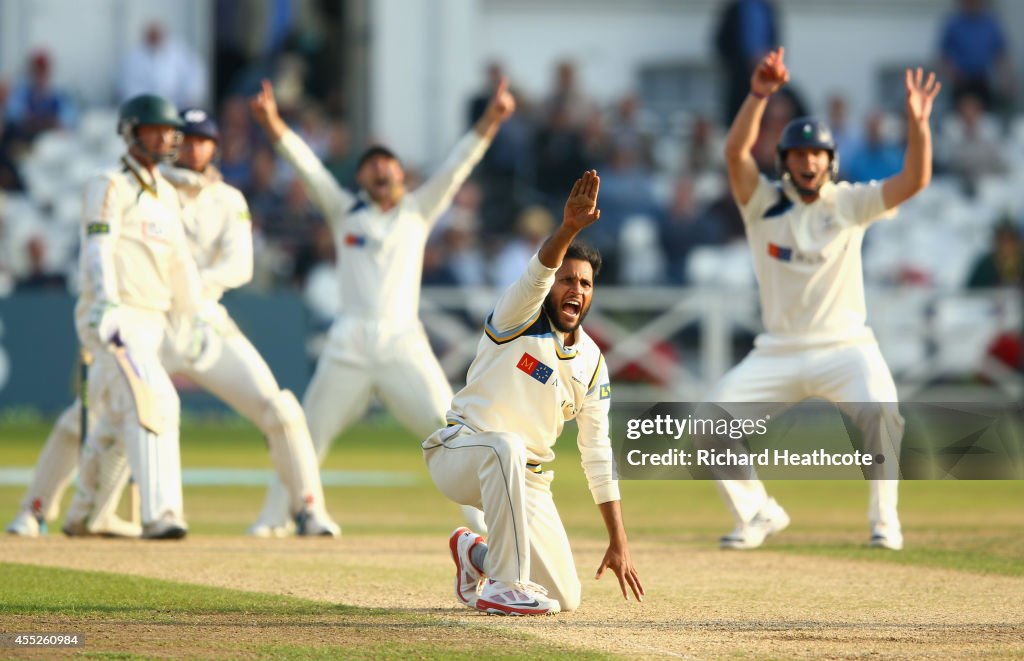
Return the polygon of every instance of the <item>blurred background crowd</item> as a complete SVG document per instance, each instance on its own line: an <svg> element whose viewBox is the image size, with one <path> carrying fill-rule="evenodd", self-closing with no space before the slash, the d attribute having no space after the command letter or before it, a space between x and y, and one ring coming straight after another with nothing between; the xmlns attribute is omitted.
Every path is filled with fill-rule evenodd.
<svg viewBox="0 0 1024 661"><path fill-rule="evenodd" d="M213 10L213 57L204 57L160 20L149 20L118 68L115 103L89 104L53 80L63 64L43 42L29 49L18 72L0 83L0 293L75 289L80 184L119 155L123 146L115 134L116 101L143 91L156 91L181 106L205 105L215 110L222 133L218 165L227 181L243 191L251 208L257 249L253 291L291 289L301 292L315 318L329 320L335 304L332 236L295 175L270 147L249 114L247 104L262 77L273 80L283 114L344 187L354 188L355 159L377 136L352 126L355 103L347 83L346 2L216 1ZM717 98L703 110L654 111L639 91L629 91L609 100L581 81L579 55L551 61L544 93L531 92L517 80L513 62L481 59L477 92L459 100L465 131L480 114L497 80L508 75L519 106L433 233L425 256L424 286L504 286L512 280L557 221L565 193L584 168L600 171L602 220L586 237L605 254L599 285L751 288L754 282L741 222L725 181L721 141L747 90L752 65L774 44L787 45L786 11L799 11L799 3L758 0L707 2L706 62L712 65ZM1017 58L997 2L950 1L942 22L929 28L933 51L917 61L938 71L945 87L933 123L936 177L930 188L903 208L897 221L879 224L869 235L864 249L867 284L959 292L971 288L1024 287L1024 118ZM841 180L880 180L899 170L904 149L901 80L892 98L864 107L864 91L837 82L820 103L806 96L798 68L791 85L770 100L754 155L764 173L775 176L774 144L782 127L794 117L813 113L831 122L839 147ZM404 160L414 186L436 164ZM1005 362L1021 367L1020 346ZM389 144L402 158L403 144Z"/></svg>

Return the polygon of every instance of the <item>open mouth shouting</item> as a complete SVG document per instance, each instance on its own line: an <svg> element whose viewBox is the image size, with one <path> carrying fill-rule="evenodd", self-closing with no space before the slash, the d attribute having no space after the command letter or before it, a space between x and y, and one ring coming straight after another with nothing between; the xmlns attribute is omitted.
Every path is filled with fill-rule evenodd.
<svg viewBox="0 0 1024 661"><path fill-rule="evenodd" d="M582 301L575 298L567 298L562 303L560 311L564 322L567 326L574 327L578 324L582 310Z"/></svg>
<svg viewBox="0 0 1024 661"><path fill-rule="evenodd" d="M820 173L812 170L800 170L795 173L796 185L801 188L811 190L817 189L819 183Z"/></svg>

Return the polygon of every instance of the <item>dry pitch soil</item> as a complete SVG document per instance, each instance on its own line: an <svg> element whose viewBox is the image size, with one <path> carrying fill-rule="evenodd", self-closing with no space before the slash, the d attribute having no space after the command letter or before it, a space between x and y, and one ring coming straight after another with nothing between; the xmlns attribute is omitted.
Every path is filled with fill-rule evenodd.
<svg viewBox="0 0 1024 661"><path fill-rule="evenodd" d="M288 595L362 607L395 609L436 619L438 626L403 625L393 620L356 616L347 619L343 632L330 623L260 620L238 614L160 624L116 625L101 618L76 622L94 640L118 640L127 636L140 641L135 653L218 656L233 637L325 645L396 640L428 644L449 639L467 623L515 636L524 635L570 647L633 657L708 658L1024 658L1024 578L877 562L774 553L766 548L749 554L635 543L633 551L648 593L644 603L623 600L611 573L596 583L592 577L604 549L598 542L585 540L573 546L584 586L584 602L578 612L543 618L503 618L475 613L456 604L451 592L453 573L445 539L418 537L347 537L340 540L194 537L181 542L73 540L52 536L35 540L9 539L0 544L0 561L115 572L191 583ZM19 628L60 624L60 617L19 618Z"/></svg>

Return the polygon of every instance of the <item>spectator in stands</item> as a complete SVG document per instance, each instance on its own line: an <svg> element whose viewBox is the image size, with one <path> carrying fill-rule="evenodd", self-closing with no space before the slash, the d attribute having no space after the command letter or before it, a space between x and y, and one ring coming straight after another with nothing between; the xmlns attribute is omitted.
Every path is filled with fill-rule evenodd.
<svg viewBox="0 0 1024 661"><path fill-rule="evenodd" d="M1024 287L1024 249L1019 229L1008 215L996 227L993 234L992 250L978 259L973 266L967 285L971 288Z"/></svg>
<svg viewBox="0 0 1024 661"><path fill-rule="evenodd" d="M881 181L899 172L902 168L904 147L887 137L885 124L886 118L882 111L876 110L869 114L865 129L865 136L862 142L851 151L848 158L841 159L840 165L849 181L856 182ZM845 168L842 161L846 162Z"/></svg>
<svg viewBox="0 0 1024 661"><path fill-rule="evenodd" d="M860 148L861 135L857 128L850 121L846 97L840 93L833 93L827 100L828 125L832 128L833 137L837 147L837 152L843 154L852 154ZM839 179L847 179L845 158L840 161Z"/></svg>
<svg viewBox="0 0 1024 661"><path fill-rule="evenodd" d="M481 232L486 236L502 235L511 231L528 174L530 150L534 139L535 127L531 120L530 101L518 90L512 90L520 110L501 125L491 145L472 175L483 189L483 202L481 210ZM487 65L485 85L470 99L467 116L467 127L473 126L483 114L499 83L505 75L504 68L500 62L492 61Z"/></svg>
<svg viewBox="0 0 1024 661"><path fill-rule="evenodd" d="M330 120L328 124L328 130L329 134L327 150L323 160L325 166L339 184L348 189L354 189L357 185L355 181L358 159L358 155L351 149L351 134L347 124L341 118Z"/></svg>
<svg viewBox="0 0 1024 661"><path fill-rule="evenodd" d="M249 180L242 190L250 208L254 223L261 227L269 239L273 236L273 232L267 229L268 223L272 223L276 217L282 213L284 202L282 196L276 187L277 173L277 160L273 151L268 147L261 147L255 153L252 159L251 174Z"/></svg>
<svg viewBox="0 0 1024 661"><path fill-rule="evenodd" d="M566 116L566 123L575 129L580 129L595 109L595 105L581 89L578 82L578 77L575 63L567 59L557 63L555 68L554 89L544 101L544 111L549 117L556 112L564 112Z"/></svg>
<svg viewBox="0 0 1024 661"><path fill-rule="evenodd" d="M516 235L503 246L494 259L491 280L496 288L503 291L519 279L531 257L538 252L539 248L555 228L555 218L546 207L536 205L527 207L520 212L516 221Z"/></svg>
<svg viewBox="0 0 1024 661"><path fill-rule="evenodd" d="M655 164L653 150L653 139L645 123L644 114L640 104L640 100L636 94L630 93L617 101L608 129L614 143L619 147L623 147L633 152L640 163L649 168L653 168Z"/></svg>
<svg viewBox="0 0 1024 661"><path fill-rule="evenodd" d="M299 122L296 131L321 160L325 159L330 148L331 136L331 128L320 108L315 105L306 105L299 113Z"/></svg>
<svg viewBox="0 0 1024 661"><path fill-rule="evenodd" d="M621 272L621 263L627 257L621 254L622 229L633 216L642 216L652 220L659 214L654 202L652 171L640 161L637 153L628 146L615 144L608 163L601 173L601 221L582 231L580 237L591 244L601 252L607 281L618 277Z"/></svg>
<svg viewBox="0 0 1024 661"><path fill-rule="evenodd" d="M1007 44L1000 21L996 15L987 8L985 0L959 0L959 9L949 16L942 29L939 47L944 76L952 82L953 102L958 102L964 95L973 95L980 99L985 110L992 110L996 100L998 78L1002 78L1005 83L1005 91L1012 93L1012 74Z"/></svg>
<svg viewBox="0 0 1024 661"><path fill-rule="evenodd" d="M696 115L693 120L683 159L683 171L691 177L695 178L708 174L715 174L724 172L724 163L722 142L723 138L718 128L710 118L704 115Z"/></svg>
<svg viewBox="0 0 1024 661"><path fill-rule="evenodd" d="M58 128L71 128L76 120L75 108L68 94L52 86L51 82L52 68L50 55L45 50L37 50L32 53L28 59L26 75L11 90L7 103L7 119L19 139L30 142L41 132Z"/></svg>
<svg viewBox="0 0 1024 661"><path fill-rule="evenodd" d="M948 134L944 136L943 151L946 169L960 178L968 194L973 195L979 178L986 175L996 175L1008 172L1008 163L994 123L986 116L983 103L979 97L973 94L963 94L956 103L956 115L953 119Z"/></svg>
<svg viewBox="0 0 1024 661"><path fill-rule="evenodd" d="M479 240L480 213L482 200L482 190L478 184L470 180L464 182L453 198L452 205L439 219L430 241L436 251L433 256L439 256L424 273L423 284L457 286L481 286L486 284L486 262Z"/></svg>
<svg viewBox="0 0 1024 661"><path fill-rule="evenodd" d="M119 88L122 100L141 94L148 93L159 94L179 107L204 106L207 99L207 69L197 53L183 43L168 37L162 24L158 22L152 22L146 27L142 44L128 53L122 61Z"/></svg>
<svg viewBox="0 0 1024 661"><path fill-rule="evenodd" d="M28 259L29 269L26 275L18 279L16 286L16 293L51 291L56 292L67 292L65 275L53 272L47 264L46 243L42 236L37 235L30 238L26 244L26 252Z"/></svg>
<svg viewBox="0 0 1024 661"><path fill-rule="evenodd" d="M564 201L564 191L570 188L580 172L585 170L588 165L584 159L583 137L579 128L572 123L569 106L556 104L550 107L546 122L537 132L534 148L534 171L533 183L535 188L543 197L544 202L554 213Z"/></svg>
<svg viewBox="0 0 1024 661"><path fill-rule="evenodd" d="M0 79L0 191L23 191L25 187L20 174L13 153L16 143L9 128L9 123L6 118L6 110L8 94L8 87L4 81Z"/></svg>
<svg viewBox="0 0 1024 661"><path fill-rule="evenodd" d="M249 187L252 170L252 163L254 159L254 145L265 143L261 134L256 134L248 112L247 100L239 95L227 98L221 109L221 139L219 145L219 168L226 182L244 191Z"/></svg>
<svg viewBox="0 0 1024 661"><path fill-rule="evenodd" d="M667 262L667 278L670 284L688 284L688 260L693 249L702 245L717 245L725 241L725 226L714 217L701 212L697 205L694 195L694 183L692 177L684 176L677 180L670 202L658 217L660 237Z"/></svg>
<svg viewBox="0 0 1024 661"><path fill-rule="evenodd" d="M749 90L749 81L755 66L768 51L781 45L775 3L768 0L734 0L726 5L718 21L714 38L715 48L726 79L722 122L726 125L730 124L741 106Z"/></svg>

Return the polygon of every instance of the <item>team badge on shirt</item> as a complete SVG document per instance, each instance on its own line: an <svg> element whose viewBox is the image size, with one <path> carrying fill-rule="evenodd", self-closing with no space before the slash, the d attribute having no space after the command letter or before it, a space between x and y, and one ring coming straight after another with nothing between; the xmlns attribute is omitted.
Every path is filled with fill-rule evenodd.
<svg viewBox="0 0 1024 661"><path fill-rule="evenodd" d="M772 257L778 260L787 262L792 260L792 254L793 252L791 248L780 246L774 243L768 243L768 254Z"/></svg>
<svg viewBox="0 0 1024 661"><path fill-rule="evenodd" d="M606 383L599 386L599 399L603 400L605 399L609 399L611 390L610 388L610 384Z"/></svg>
<svg viewBox="0 0 1024 661"><path fill-rule="evenodd" d="M355 247L364 247L367 242L366 236L352 233L347 233L344 240L346 246Z"/></svg>
<svg viewBox="0 0 1024 661"><path fill-rule="evenodd" d="M528 353L524 353L517 364L517 368L543 384L546 384L553 372L552 368L544 364Z"/></svg>

